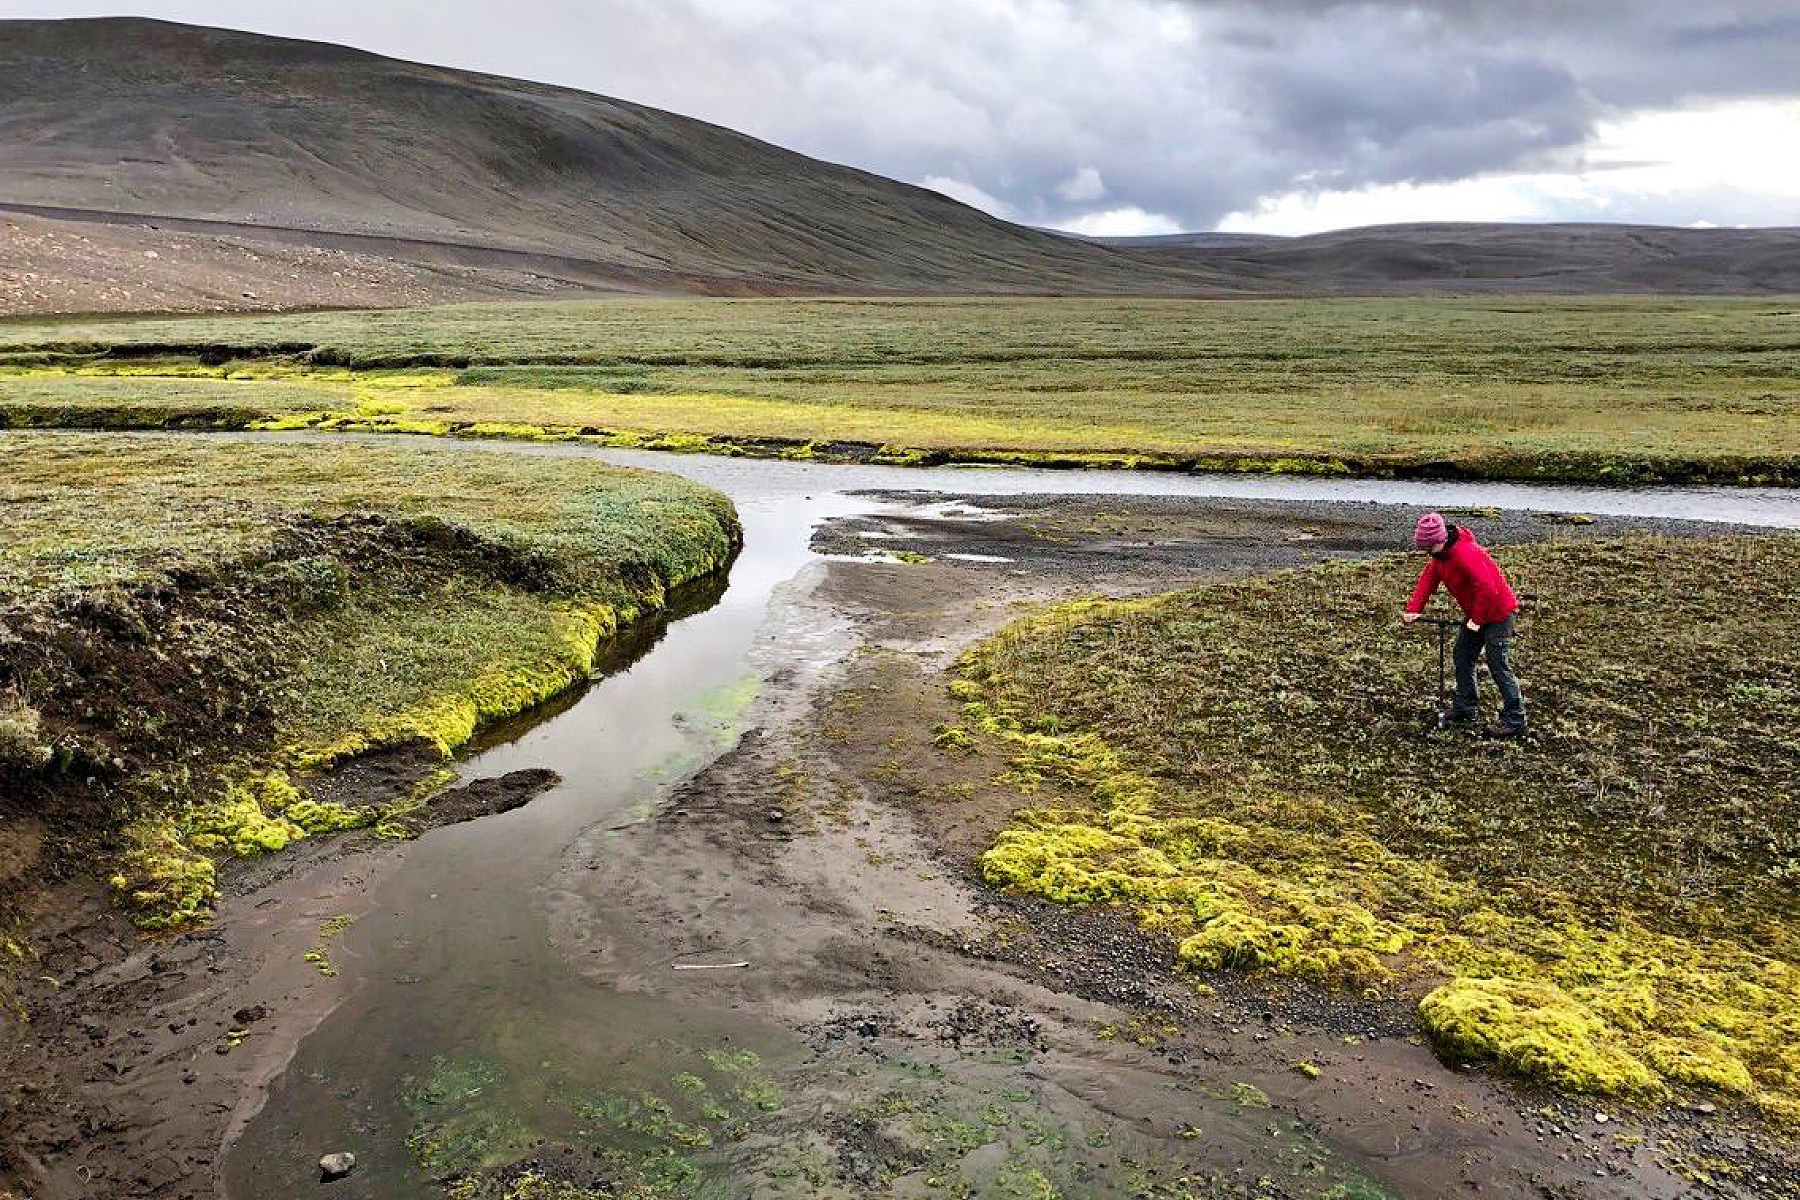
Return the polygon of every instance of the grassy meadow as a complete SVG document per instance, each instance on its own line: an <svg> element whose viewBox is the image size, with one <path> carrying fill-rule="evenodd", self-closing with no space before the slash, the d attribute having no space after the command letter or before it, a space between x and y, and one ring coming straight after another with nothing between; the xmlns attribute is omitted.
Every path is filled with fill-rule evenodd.
<svg viewBox="0 0 1800 1200"><path fill-rule="evenodd" d="M586 439L620 445L898 461L1009 461L1620 481L1790 482L1800 477L1800 303L1760 298L1583 298L1200 300L616 300L280 315L0 323L0 421L17 426L306 427Z"/></svg>
<svg viewBox="0 0 1800 1200"><path fill-rule="evenodd" d="M1800 538L1751 537L1546 544L1509 548L1500 556L1523 592L1556 599L1523 612L1518 655L1535 734L1523 743L1486 742L1466 731L1426 731L1437 672L1432 634L1401 630L1395 618L1419 565L1413 556L1326 565L1146 600L1060 604L1030 616L967 654L952 690L964 703L959 733L995 739L1025 805L982 860L990 882L1066 902L1119 905L1174 946L1174 967L1260 971L1363 992L1418 997L1423 1025L1442 1050L1560 1088L1653 1101L1693 1088L1746 1100L1779 1119L1800 1122L1800 656L1778 614L1800 611Z"/></svg>
<svg viewBox="0 0 1800 1200"><path fill-rule="evenodd" d="M362 752L406 745L444 756L486 723L518 712L586 678L599 646L622 626L663 605L667 589L721 569L738 539L736 518L725 498L673 477L594 464L453 450L280 445L186 437L36 431L0 435L0 492L9 534L0 551L0 773L9 800L0 818L41 824L52 864L112 845L116 888L150 926L177 924L199 914L214 896L213 855L274 850L308 834L373 824L404 833L399 812L315 798L307 781L322 768Z"/></svg>

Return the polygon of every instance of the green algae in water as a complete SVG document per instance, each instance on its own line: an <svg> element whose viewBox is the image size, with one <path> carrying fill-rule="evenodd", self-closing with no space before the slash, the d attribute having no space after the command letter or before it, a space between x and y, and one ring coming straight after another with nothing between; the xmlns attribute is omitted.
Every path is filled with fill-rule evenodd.
<svg viewBox="0 0 1800 1200"><path fill-rule="evenodd" d="M1040 1084L998 1053L944 1052L909 1060L856 1057L779 1075L748 1049L714 1048L699 1051L674 1049L653 1086L598 1090L566 1077L544 1079L538 1071L513 1076L493 1062L469 1055L433 1059L431 1069L404 1082L403 1097L414 1118L407 1144L422 1168L447 1184L452 1200L587 1200L602 1196L657 1200L725 1200L729 1197L1013 1197L1030 1200L1083 1196L1158 1200L1240 1193L1227 1173L1197 1173L1191 1157L1209 1143L1147 1136L1127 1123L1074 1123L1048 1112ZM1380 1196L1296 1122L1280 1120L1252 1132L1266 1177L1291 1195L1366 1200ZM544 1099L535 1125L519 1117L520 1091ZM553 1161L577 1165L545 1174Z"/></svg>
<svg viewBox="0 0 1800 1200"><path fill-rule="evenodd" d="M467 1174L512 1162L530 1146L533 1138L519 1117L503 1107L485 1102L503 1076L498 1066L477 1058L436 1058L429 1073L422 1077L409 1076L402 1082L401 1097L413 1120L405 1144L422 1170L437 1178Z"/></svg>
<svg viewBox="0 0 1800 1200"><path fill-rule="evenodd" d="M408 1107L416 1111L423 1105L453 1105L474 1098L500 1080L502 1074L497 1066L480 1059L449 1059L434 1057L430 1074L421 1079L409 1076L403 1083L402 1096Z"/></svg>
<svg viewBox="0 0 1800 1200"><path fill-rule="evenodd" d="M441 1178L468 1173L513 1162L534 1142L529 1132L517 1118L493 1113L475 1112L444 1122L423 1122L415 1126L407 1139L407 1146L419 1166L434 1177Z"/></svg>
<svg viewBox="0 0 1800 1200"><path fill-rule="evenodd" d="M699 715L719 725L722 730L734 726L760 691L762 680L760 675L752 673L732 682L709 689L696 699L693 707Z"/></svg>
<svg viewBox="0 0 1800 1200"><path fill-rule="evenodd" d="M762 1066L762 1060L755 1052L746 1050L731 1051L721 1050L707 1050L702 1053L703 1061L714 1071L727 1074L755 1070Z"/></svg>
<svg viewBox="0 0 1800 1200"><path fill-rule="evenodd" d="M775 1112L781 1108L783 1101L783 1091L771 1078L760 1076L745 1077L733 1094L740 1100L763 1112Z"/></svg>

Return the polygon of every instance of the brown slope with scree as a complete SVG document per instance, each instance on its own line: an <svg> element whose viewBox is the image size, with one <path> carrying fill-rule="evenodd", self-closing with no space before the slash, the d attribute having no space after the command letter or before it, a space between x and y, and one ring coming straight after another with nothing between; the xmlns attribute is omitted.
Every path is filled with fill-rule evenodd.
<svg viewBox="0 0 1800 1200"><path fill-rule="evenodd" d="M1009 224L926 189L813 159L695 119L571 89L391 59L339 46L133 18L0 22L0 314L271 309L436 303L480 297L615 291L728 295L881 293L1146 295L1487 293L1744 293L1800 291L1800 229L1675 229L1614 225L1402 225L1290 238L1195 233L1163 238L1087 239Z"/></svg>
<svg viewBox="0 0 1800 1200"><path fill-rule="evenodd" d="M0 41L0 202L65 210L179 218L404 239L445 247L478 246L602 265L627 284L676 290L1174 291L1190 289L1205 273L1145 265L1120 252L1005 223L927 190L809 158L697 120L574 90L398 61L337 46L135 19L6 22Z"/></svg>

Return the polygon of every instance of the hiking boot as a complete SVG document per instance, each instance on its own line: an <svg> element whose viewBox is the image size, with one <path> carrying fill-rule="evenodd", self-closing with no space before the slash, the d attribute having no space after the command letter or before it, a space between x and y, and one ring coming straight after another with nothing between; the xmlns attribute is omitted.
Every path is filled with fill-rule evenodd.
<svg viewBox="0 0 1800 1200"><path fill-rule="evenodd" d="M1526 726L1497 721L1486 728L1485 735L1491 739L1509 739L1521 737L1526 731Z"/></svg>
<svg viewBox="0 0 1800 1200"><path fill-rule="evenodd" d="M1452 710L1445 715L1445 722L1450 725L1461 725L1473 723L1478 719L1478 713Z"/></svg>

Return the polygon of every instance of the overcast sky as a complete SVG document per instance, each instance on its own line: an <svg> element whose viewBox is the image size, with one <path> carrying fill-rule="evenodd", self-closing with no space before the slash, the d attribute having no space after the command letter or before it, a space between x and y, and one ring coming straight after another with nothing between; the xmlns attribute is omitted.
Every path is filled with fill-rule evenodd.
<svg viewBox="0 0 1800 1200"><path fill-rule="evenodd" d="M565 84L701 117L810 154L926 185L1011 219L1101 234L1215 228L1290 233L1389 221L1593 219L1681 224L1800 224L1800 0L1462 0L1334 2L1327 0L670 0L175 0L89 4L0 0L0 16L135 14L342 42L393 55Z"/></svg>

